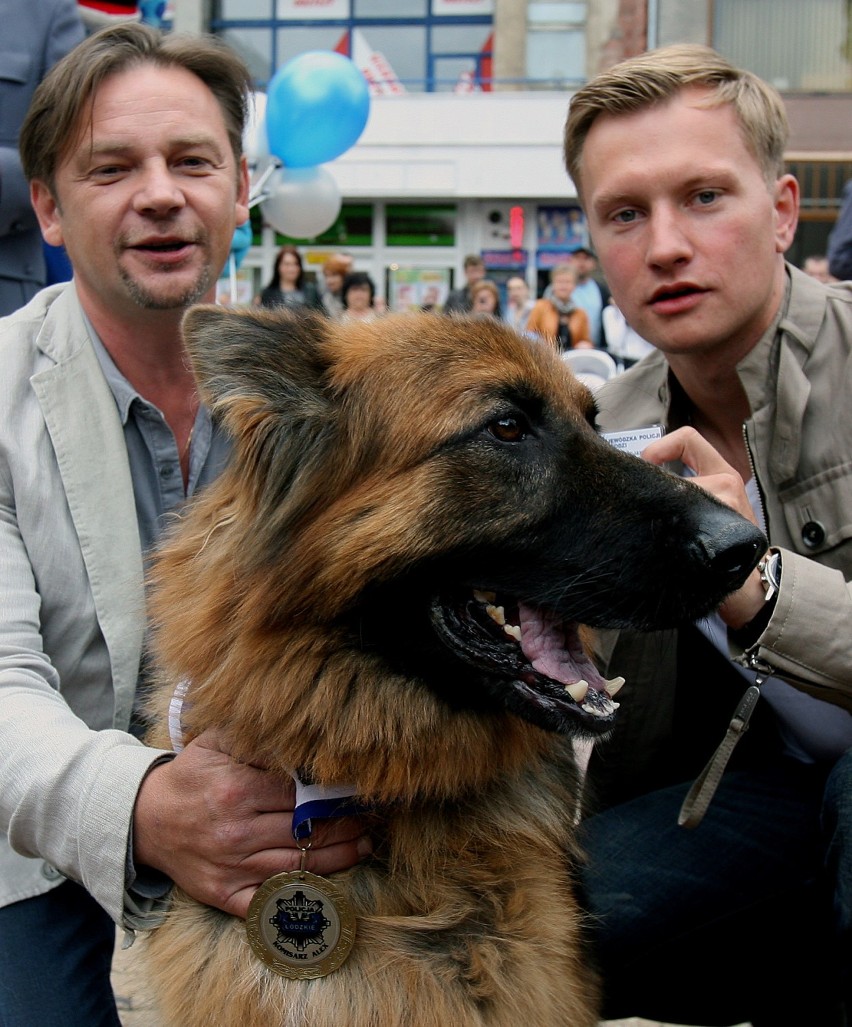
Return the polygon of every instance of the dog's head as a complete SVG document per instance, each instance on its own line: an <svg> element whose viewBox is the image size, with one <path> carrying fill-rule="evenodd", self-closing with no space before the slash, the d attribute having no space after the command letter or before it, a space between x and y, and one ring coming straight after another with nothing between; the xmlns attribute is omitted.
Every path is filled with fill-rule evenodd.
<svg viewBox="0 0 852 1027"><path fill-rule="evenodd" d="M766 546L760 532L704 491L606 444L594 430L595 401L548 346L523 338L494 320L392 315L366 325L339 324L309 316L198 306L185 316L185 337L205 400L233 435L235 450L229 470L199 502L205 548L227 538L234 610L251 594L265 625L323 626L393 671L424 683L451 707L508 710L546 729L597 733L610 727L615 706L579 639L577 625L656 629L705 615L742 583Z"/></svg>

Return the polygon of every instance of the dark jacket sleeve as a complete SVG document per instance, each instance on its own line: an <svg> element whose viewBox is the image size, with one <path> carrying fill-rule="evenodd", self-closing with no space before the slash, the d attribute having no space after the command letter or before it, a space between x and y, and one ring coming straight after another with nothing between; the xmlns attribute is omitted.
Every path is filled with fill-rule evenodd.
<svg viewBox="0 0 852 1027"><path fill-rule="evenodd" d="M840 280L852 280L852 178L844 186L842 206L836 223L829 238L828 248L829 270L834 277Z"/></svg>

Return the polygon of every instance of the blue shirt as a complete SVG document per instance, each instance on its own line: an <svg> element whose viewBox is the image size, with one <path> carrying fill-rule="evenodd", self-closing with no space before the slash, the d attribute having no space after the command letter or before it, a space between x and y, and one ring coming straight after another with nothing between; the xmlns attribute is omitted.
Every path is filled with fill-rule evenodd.
<svg viewBox="0 0 852 1027"><path fill-rule="evenodd" d="M222 428L214 422L205 406L199 406L190 438L189 471L187 485L185 489L180 464L180 456L174 436L161 411L138 393L117 367L87 317L86 322L100 366L115 398L124 433L134 494L141 548L144 561L148 562L171 515L179 510L183 503L199 489L212 482L223 470L231 451L230 439ZM147 682L147 659L143 651L130 732L141 737L147 727L141 713Z"/></svg>
<svg viewBox="0 0 852 1027"><path fill-rule="evenodd" d="M591 340L595 347L600 348L602 337L602 321L603 299L600 287L596 281L590 278L584 283L575 285L571 297L572 302L586 312L589 320Z"/></svg>
<svg viewBox="0 0 852 1027"><path fill-rule="evenodd" d="M160 410L141 396L118 369L87 319L96 354L108 384L115 398L124 432L134 493L142 552L147 555L158 541L170 513L179 509L186 499L219 476L227 461L231 450L230 440L222 428L214 422L205 406L199 406L191 436L188 483L185 490L180 465L180 455L172 432Z"/></svg>

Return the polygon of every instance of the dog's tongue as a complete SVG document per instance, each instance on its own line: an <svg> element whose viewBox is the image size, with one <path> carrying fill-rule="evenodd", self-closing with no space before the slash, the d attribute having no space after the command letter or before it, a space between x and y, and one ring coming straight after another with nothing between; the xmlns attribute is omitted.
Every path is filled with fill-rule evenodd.
<svg viewBox="0 0 852 1027"><path fill-rule="evenodd" d="M551 679L567 685L585 679L591 688L600 691L604 689L605 682L582 647L575 624L562 622L552 613L520 603L518 607L522 649L533 669Z"/></svg>

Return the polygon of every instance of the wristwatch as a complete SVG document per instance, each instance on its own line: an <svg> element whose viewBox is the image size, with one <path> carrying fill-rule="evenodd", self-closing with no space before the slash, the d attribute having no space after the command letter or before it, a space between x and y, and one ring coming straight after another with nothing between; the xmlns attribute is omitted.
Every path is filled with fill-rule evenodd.
<svg viewBox="0 0 852 1027"><path fill-rule="evenodd" d="M743 649L748 650L754 645L767 626L772 615L780 586L781 570L781 555L779 549L769 548L757 567L764 592L764 604L752 620L740 628L729 632L731 636Z"/></svg>
<svg viewBox="0 0 852 1027"><path fill-rule="evenodd" d="M774 602L780 587L781 571L781 552L776 548L770 547L758 565L761 583L764 590L764 603Z"/></svg>

